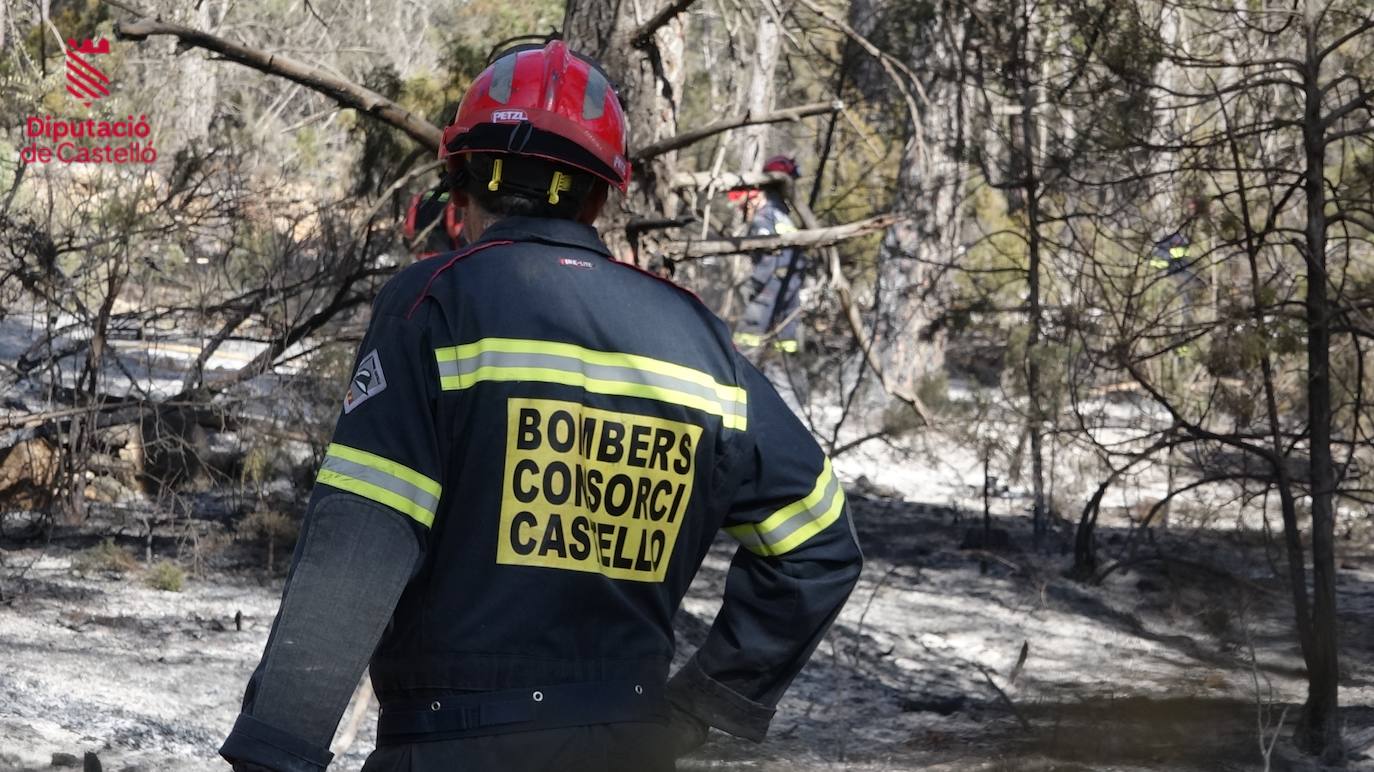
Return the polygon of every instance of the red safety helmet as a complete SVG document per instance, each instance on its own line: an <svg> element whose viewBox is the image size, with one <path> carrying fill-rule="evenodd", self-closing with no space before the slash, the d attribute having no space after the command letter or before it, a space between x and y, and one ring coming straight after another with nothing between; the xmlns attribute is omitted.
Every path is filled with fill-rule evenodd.
<svg viewBox="0 0 1374 772"><path fill-rule="evenodd" d="M450 174L459 173L462 155L473 153L511 154L545 159L586 171L624 191L628 185L631 167L626 157L626 128L623 110L610 81L596 63L571 51L561 39L541 45L518 46L501 54L477 77L461 102L453 123L444 130L439 157L446 160Z"/></svg>
<svg viewBox="0 0 1374 772"><path fill-rule="evenodd" d="M727 198L729 202L734 203L742 204L755 195L761 195L762 191L758 188L738 188L727 191Z"/></svg>
<svg viewBox="0 0 1374 772"><path fill-rule="evenodd" d="M416 194L412 199L403 224L403 235L420 258L457 249L462 243L461 233L463 228L462 211L450 198L448 190L437 190ZM427 230L426 240L416 244L416 237ZM442 224L435 222L442 217Z"/></svg>
<svg viewBox="0 0 1374 772"><path fill-rule="evenodd" d="M800 177L800 171L796 160L792 157L784 155L776 155L767 159L764 164L762 170L764 172L779 172L784 173L795 179Z"/></svg>

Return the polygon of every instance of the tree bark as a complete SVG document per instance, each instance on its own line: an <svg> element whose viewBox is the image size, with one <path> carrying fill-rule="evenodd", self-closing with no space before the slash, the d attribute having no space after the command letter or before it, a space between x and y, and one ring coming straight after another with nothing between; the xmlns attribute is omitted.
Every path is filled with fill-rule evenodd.
<svg viewBox="0 0 1374 772"><path fill-rule="evenodd" d="M182 148L201 146L214 118L217 101L218 80L216 64L200 52L186 52L177 58L180 63L170 84L172 104L167 106L172 122L172 135L162 150L170 156ZM215 28L217 19L212 18L212 7L218 4L213 0L202 0L184 11L189 17L190 27L211 33Z"/></svg>
<svg viewBox="0 0 1374 772"><path fill-rule="evenodd" d="M678 97L683 83L684 23L682 16L690 2L672 2L647 19L636 19L634 4L607 0L567 0L562 33L572 49L598 61L616 84L628 122L630 154L634 156L636 147L650 147L677 134ZM639 165L627 195L615 197L603 212L599 227L609 247L621 259L641 264L637 238L633 246L624 228L634 217L675 217L679 205L671 185L677 162L676 151L667 150Z"/></svg>
<svg viewBox="0 0 1374 772"><path fill-rule="evenodd" d="M879 66L864 66L858 53L853 57L856 87L866 93L875 92L884 77L901 90L911 124L897 179L896 210L906 215L887 233L879 252L879 268L873 307L882 309L871 322L883 366L899 389L914 393L923 379L943 373L945 336L932 323L944 305L937 277L961 254L966 160L963 156L963 71L959 64L966 27L955 12L929 22L944 29L931 29L899 64L864 37L877 31L873 28L879 15L865 13L874 4L862 1L853 5L849 15L855 34L850 36L859 50L868 54ZM943 78L924 74L951 73Z"/></svg>
<svg viewBox="0 0 1374 772"><path fill-rule="evenodd" d="M917 394L889 375L878 355L878 351L853 297L852 289L843 271L838 250L831 245L822 250L827 263L831 285L835 288L852 334L869 367L877 378L885 393L895 398L910 408L925 426L932 423L932 413ZM806 201L799 196L792 196L791 204L807 229L819 228L819 222Z"/></svg>
<svg viewBox="0 0 1374 772"><path fill-rule="evenodd" d="M748 114L763 115L773 110L775 89L774 82L781 37L779 27L770 12L764 8L759 8L756 28L755 45L751 61L751 71L746 103L746 110ZM746 128L739 137L737 168L749 172L761 170L764 158L770 152L769 143L770 127L765 124L756 124Z"/></svg>
<svg viewBox="0 0 1374 772"><path fill-rule="evenodd" d="M1293 604L1295 627L1304 661L1310 661L1313 648L1310 605L1306 580L1306 566L1300 525L1298 521L1296 499L1278 402L1274 365L1270 353L1265 351L1260 359L1265 411L1269 426L1271 456L1269 460L1275 476L1275 485L1279 494L1291 600ZM1228 148L1240 182L1237 187L1249 275L1250 294L1254 324L1264 340L1271 337L1268 318L1272 308L1264 301L1262 289L1264 285L1259 263L1262 244L1256 236L1257 229L1251 218L1250 195L1241 172L1244 167L1238 140L1231 131L1231 118L1224 103L1218 100L1228 133Z"/></svg>
<svg viewBox="0 0 1374 772"><path fill-rule="evenodd" d="M1018 87L1021 96L1020 137L1021 168L1026 207L1025 211L1028 285L1027 298L1028 332L1024 355L1032 470L1032 521L1034 538L1038 543L1047 531L1044 485L1043 441L1045 420L1042 394L1040 352L1042 331L1041 282L1043 249L1041 233L1041 186L1036 164L1036 117L1037 103L1032 60L1035 50L1031 8L1028 0L1023 0L1016 55Z"/></svg>
<svg viewBox="0 0 1374 772"><path fill-rule="evenodd" d="M1307 270L1304 310L1308 330L1307 343L1308 374L1307 393L1310 440L1313 601L1311 628L1312 649L1308 652L1309 690L1299 735L1307 749L1327 762L1336 762L1344 756L1338 709L1338 660L1334 541L1334 501L1335 478L1331 447L1332 399L1330 370L1331 310L1328 296L1326 186L1325 173L1326 125L1321 84L1321 48L1318 37L1321 13L1315 0L1305 0L1305 50L1303 135L1306 218L1303 249Z"/></svg>

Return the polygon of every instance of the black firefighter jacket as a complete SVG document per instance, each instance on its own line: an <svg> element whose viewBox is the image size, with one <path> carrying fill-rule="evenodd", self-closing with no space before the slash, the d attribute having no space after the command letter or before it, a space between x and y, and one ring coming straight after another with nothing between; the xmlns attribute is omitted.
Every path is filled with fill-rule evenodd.
<svg viewBox="0 0 1374 772"><path fill-rule="evenodd" d="M272 684L274 651L291 648L281 631L293 614L325 616L316 602L285 603L224 755L271 766L278 751L305 770L328 764L327 743L345 705L327 700L313 735L292 725L294 713L264 704L270 691L311 705L310 691L338 681L346 695L367 663L382 706L446 694L604 683L664 688L674 647L671 621L713 540L721 530L738 542L722 606L704 644L666 687L673 702L715 727L748 739L762 739L779 700L843 605L859 575L861 558L840 483L816 442L761 374L732 347L729 330L692 293L613 259L591 227L567 221L512 217L494 224L472 248L408 266L378 296L335 433L319 472L305 529L317 529L321 501L354 500L404 525L413 541L414 567L398 586L387 620L377 645L345 667L322 663L288 685ZM324 557L368 574L368 549ZM342 609L355 590L328 589ZM346 645L322 635L318 647ZM586 723L600 721L589 705ZM518 722L492 731L519 731Z"/></svg>

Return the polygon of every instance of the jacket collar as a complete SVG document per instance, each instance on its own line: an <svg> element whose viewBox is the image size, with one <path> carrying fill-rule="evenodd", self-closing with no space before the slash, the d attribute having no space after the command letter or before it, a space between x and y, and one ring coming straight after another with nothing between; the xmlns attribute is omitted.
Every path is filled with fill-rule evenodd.
<svg viewBox="0 0 1374 772"><path fill-rule="evenodd" d="M610 258L611 253L592 226L569 220L515 216L509 216L498 221L486 228L477 244L493 241L536 242L554 245L574 247L598 253Z"/></svg>

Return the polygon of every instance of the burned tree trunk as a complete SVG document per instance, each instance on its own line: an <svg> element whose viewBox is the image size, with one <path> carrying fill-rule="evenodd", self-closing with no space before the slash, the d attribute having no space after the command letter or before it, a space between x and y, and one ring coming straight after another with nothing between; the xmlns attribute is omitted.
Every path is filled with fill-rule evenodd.
<svg viewBox="0 0 1374 772"><path fill-rule="evenodd" d="M1309 674L1309 691L1298 736L1310 752L1334 763L1344 756L1338 708L1338 654L1334 543L1334 493L1336 484L1331 448L1331 430L1333 414L1330 357L1332 304L1328 297L1327 250L1326 139L1327 118L1323 108L1324 90L1320 81L1322 55L1317 33L1321 18L1315 2L1308 0L1306 7L1303 136L1306 219L1302 252L1307 266L1305 312L1308 363L1307 402L1310 437L1313 599L1311 620L1299 620L1299 626L1310 624L1310 649L1305 652Z"/></svg>
<svg viewBox="0 0 1374 772"><path fill-rule="evenodd" d="M764 115L774 110L774 83L781 39L779 27L770 13L760 9L755 39L755 46L751 62L751 72L747 94L746 113L752 116ZM743 130L739 143L738 170L751 173L761 169L764 159L776 151L769 145L770 126L766 124L755 124Z"/></svg>
<svg viewBox="0 0 1374 772"><path fill-rule="evenodd" d="M573 49L599 61L616 84L627 115L630 151L669 139L676 134L679 99L684 75L684 21L682 16L693 0L674 0L643 21L635 17L635 5L604 0L568 0L565 13L563 35ZM671 149L641 163L635 170L629 193L607 207L601 225L602 233L616 256L642 264L647 260L632 248L625 227L634 217L675 217L678 207L672 184L676 166L677 151Z"/></svg>

